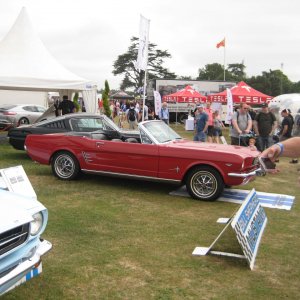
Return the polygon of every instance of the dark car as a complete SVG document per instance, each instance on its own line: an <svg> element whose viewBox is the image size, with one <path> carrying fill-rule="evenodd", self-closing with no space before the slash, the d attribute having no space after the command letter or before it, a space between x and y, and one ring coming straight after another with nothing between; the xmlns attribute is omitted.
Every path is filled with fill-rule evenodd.
<svg viewBox="0 0 300 300"><path fill-rule="evenodd" d="M35 124L11 128L8 132L9 143L17 150L24 150L24 145L27 134L47 134L52 133L75 132L79 135L84 135L87 133L96 131L99 134L104 134L111 139L119 139L123 141L133 138L139 141L139 133L136 131L132 131L120 129L113 121L104 115L81 113L77 113L75 114L70 114L50 119Z"/></svg>

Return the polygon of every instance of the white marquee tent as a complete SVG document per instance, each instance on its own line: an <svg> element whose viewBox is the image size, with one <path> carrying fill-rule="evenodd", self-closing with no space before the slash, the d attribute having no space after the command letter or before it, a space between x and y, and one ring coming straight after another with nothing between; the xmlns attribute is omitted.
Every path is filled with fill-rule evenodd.
<svg viewBox="0 0 300 300"><path fill-rule="evenodd" d="M54 91L59 92L61 96L67 94L70 100L73 93L78 91L82 93L87 112L96 113L97 109L96 92L96 85L90 81L87 80L74 74L58 63L52 55L48 51L34 30L29 18L25 7L23 7L18 17L10 30L0 43L0 90L7 90L34 91L43 91L47 92Z"/></svg>

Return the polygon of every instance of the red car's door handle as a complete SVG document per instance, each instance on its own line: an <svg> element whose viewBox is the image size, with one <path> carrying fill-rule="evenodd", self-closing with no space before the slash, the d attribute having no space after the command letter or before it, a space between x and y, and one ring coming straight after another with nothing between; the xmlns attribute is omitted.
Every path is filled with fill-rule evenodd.
<svg viewBox="0 0 300 300"><path fill-rule="evenodd" d="M102 142L96 142L96 147L98 148L102 146L103 145L105 144Z"/></svg>

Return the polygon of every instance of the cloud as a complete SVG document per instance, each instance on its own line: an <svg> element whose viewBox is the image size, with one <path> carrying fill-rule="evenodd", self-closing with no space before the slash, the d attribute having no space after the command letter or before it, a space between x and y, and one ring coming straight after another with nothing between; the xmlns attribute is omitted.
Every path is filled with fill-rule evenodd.
<svg viewBox="0 0 300 300"><path fill-rule="evenodd" d="M130 44L130 38L139 34L139 19L140 13L150 20L150 41L156 44L159 49L168 50L172 57L166 60L166 66L173 72L179 75L196 77L199 69L210 63L218 63L223 64L223 48L216 49L216 44L226 36L226 64L245 61L247 76L258 75L270 69L280 69L283 62L283 72L293 81L300 81L300 69L297 63L300 50L300 21L299 15L300 4L299 0L292 0L281 2L254 0L201 1L185 0L161 1L157 0L147 1L130 0L124 1L112 0L105 2L94 0L77 1L65 0L32 0L27 2L27 9L33 24L42 40L54 57L68 69L83 77L102 83L108 79L112 88L118 88L122 78L112 75L113 63L119 55L126 52ZM0 2L0 38L2 39L18 16L24 2L20 0L12 0Z"/></svg>

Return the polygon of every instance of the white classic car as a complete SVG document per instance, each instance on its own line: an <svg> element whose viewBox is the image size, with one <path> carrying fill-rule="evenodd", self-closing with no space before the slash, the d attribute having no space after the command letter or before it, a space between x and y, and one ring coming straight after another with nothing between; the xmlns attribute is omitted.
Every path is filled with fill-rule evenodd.
<svg viewBox="0 0 300 300"><path fill-rule="evenodd" d="M48 241L41 239L41 235L46 227L48 216L48 210L38 201L31 197L26 197L0 188L0 295L1 295L36 276L42 271L41 257L51 249L52 245Z"/></svg>

